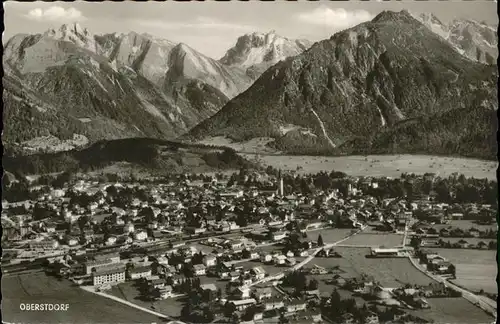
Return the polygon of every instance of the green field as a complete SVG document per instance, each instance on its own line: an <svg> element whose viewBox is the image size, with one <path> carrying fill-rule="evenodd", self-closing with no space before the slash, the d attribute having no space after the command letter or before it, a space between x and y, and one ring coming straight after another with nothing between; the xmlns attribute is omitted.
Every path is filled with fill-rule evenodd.
<svg viewBox="0 0 500 324"><path fill-rule="evenodd" d="M157 301L151 301L147 300L140 296L139 291L134 282L126 282L113 287L108 293L115 296L123 299L138 305L150 309L152 305L155 311L169 316L176 317L180 316L180 313L184 303L182 297L178 298L169 298L165 300Z"/></svg>
<svg viewBox="0 0 500 324"><path fill-rule="evenodd" d="M374 234L372 233L368 234L360 233L356 235L339 244L343 245L366 246L381 247L379 246L391 247L398 246L403 244L403 235L391 233L384 233Z"/></svg>
<svg viewBox="0 0 500 324"><path fill-rule="evenodd" d="M334 249L341 254L342 258L314 258L306 267L311 267L315 264L326 268L330 268L337 266L346 273L349 277L357 276L364 274L371 275L383 286L389 288L395 288L408 283L410 284L427 285L433 281L430 278L413 267L409 260L405 258L366 258L365 256L370 252L368 248L356 248L338 247Z"/></svg>
<svg viewBox="0 0 500 324"><path fill-rule="evenodd" d="M5 322L16 323L139 323L149 323L162 321L157 317L105 298L92 294L72 285L70 281L48 277L41 273L2 277L2 317ZM70 305L68 311L43 311L20 311L20 303L66 303Z"/></svg>
<svg viewBox="0 0 500 324"><path fill-rule="evenodd" d="M456 266L456 273L457 279L454 281L459 285L467 289L474 291L478 291L482 288L485 292L494 293L498 293L497 285L496 281L497 271L496 255L497 251L491 250L454 249L441 249L433 248L432 250L446 258Z"/></svg>
<svg viewBox="0 0 500 324"><path fill-rule="evenodd" d="M317 241L319 235L321 234L322 237L325 244L328 243L333 243L338 241L350 235L352 231L352 229L332 228L327 229L315 230L307 232L308 239L315 241Z"/></svg>
<svg viewBox="0 0 500 324"><path fill-rule="evenodd" d="M463 324L489 324L494 322L494 319L482 310L463 298L429 298L428 300L431 309L410 311L410 313L425 319L432 320L438 324L444 323Z"/></svg>
<svg viewBox="0 0 500 324"><path fill-rule="evenodd" d="M380 155L358 156L327 157L315 156L301 156L267 155L261 155L257 156L264 165L268 165L285 170L295 170L299 167L298 173L316 173L321 171L325 171L329 172L333 169L337 171L341 171L353 176L383 176L398 177L403 173L409 173L422 174L428 172L435 173L441 176L448 176L455 172L463 174L467 177L486 178L496 181L496 172L498 162L464 158L447 157L416 155ZM241 154L249 159L255 159L255 155L251 154Z"/></svg>

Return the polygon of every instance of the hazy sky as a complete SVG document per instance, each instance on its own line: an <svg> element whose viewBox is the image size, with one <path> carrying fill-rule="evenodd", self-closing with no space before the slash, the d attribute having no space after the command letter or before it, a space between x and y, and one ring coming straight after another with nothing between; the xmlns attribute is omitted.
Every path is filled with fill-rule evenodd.
<svg viewBox="0 0 500 324"><path fill-rule="evenodd" d="M390 10L399 11L403 9L418 13L431 12L444 22L457 18L466 18L486 22L497 27L498 22L496 1L479 0L473 1L392 1L388 2L370 1L329 2L325 1L305 2L287 2L279 0L275 2L259 2L255 1L243 2L173 2L103 2L97 3L83 2L4 2L4 41L16 33L41 33L50 28L56 28L64 23L78 22L94 34L135 31L140 33L144 32L176 42L182 42L211 57L219 58L234 44L239 36L255 31L264 32L275 30L278 34L290 38L304 38L314 41L327 38L336 32L370 19L382 10Z"/></svg>

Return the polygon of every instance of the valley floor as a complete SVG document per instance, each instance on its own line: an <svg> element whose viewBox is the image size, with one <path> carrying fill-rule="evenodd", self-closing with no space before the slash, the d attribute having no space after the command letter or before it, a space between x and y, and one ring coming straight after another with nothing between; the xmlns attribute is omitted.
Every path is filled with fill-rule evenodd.
<svg viewBox="0 0 500 324"><path fill-rule="evenodd" d="M466 177L485 178L492 180L496 180L496 170L498 163L494 161L490 161L474 159L453 157L430 156L420 155L379 155L357 156L328 157L322 156L298 156L276 155L257 154L241 153L242 156L250 160L258 159L264 165L285 170L295 170L300 173L314 173L322 171L330 172L332 170L344 172L352 176L379 176L398 177L403 173L410 173L423 174L427 172L446 177L456 172L462 174Z"/></svg>

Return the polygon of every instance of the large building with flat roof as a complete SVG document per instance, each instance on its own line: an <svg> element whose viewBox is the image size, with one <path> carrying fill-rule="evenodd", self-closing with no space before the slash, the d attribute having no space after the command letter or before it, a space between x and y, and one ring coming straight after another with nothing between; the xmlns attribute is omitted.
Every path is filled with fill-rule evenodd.
<svg viewBox="0 0 500 324"><path fill-rule="evenodd" d="M116 267L110 267L102 268L92 274L92 281L94 286L97 286L105 284L114 284L118 283L125 282L125 266L121 265Z"/></svg>

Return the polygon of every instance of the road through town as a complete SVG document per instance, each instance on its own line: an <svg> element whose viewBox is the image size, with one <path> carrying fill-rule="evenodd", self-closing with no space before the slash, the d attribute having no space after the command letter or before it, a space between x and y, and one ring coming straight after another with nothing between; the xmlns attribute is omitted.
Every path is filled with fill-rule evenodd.
<svg viewBox="0 0 500 324"><path fill-rule="evenodd" d="M422 272L435 281L443 283L444 285L453 289L461 292L463 297L480 308L496 317L497 315L497 306L496 302L484 296L477 295L452 283L441 277L433 274L428 271L418 264L418 260L417 260L412 257L408 257L415 268Z"/></svg>
<svg viewBox="0 0 500 324"><path fill-rule="evenodd" d="M138 305L128 301L115 296L100 292L95 291L95 288L90 286L80 286L80 288L88 292L119 302L126 305L151 314L159 317L165 319L172 321L168 323L187 324L179 321L169 316Z"/></svg>
<svg viewBox="0 0 500 324"><path fill-rule="evenodd" d="M424 267L420 265L418 261L411 256L408 257L410 261L414 267L425 274L432 279L438 282L442 282L444 285L462 293L462 296L470 302L479 307L488 313L492 314L496 319L497 315L497 303L485 296L477 295L471 292L456 285L442 277L437 275L435 275L428 271ZM408 232L408 229L406 229L404 234L404 238L403 245L404 246Z"/></svg>

